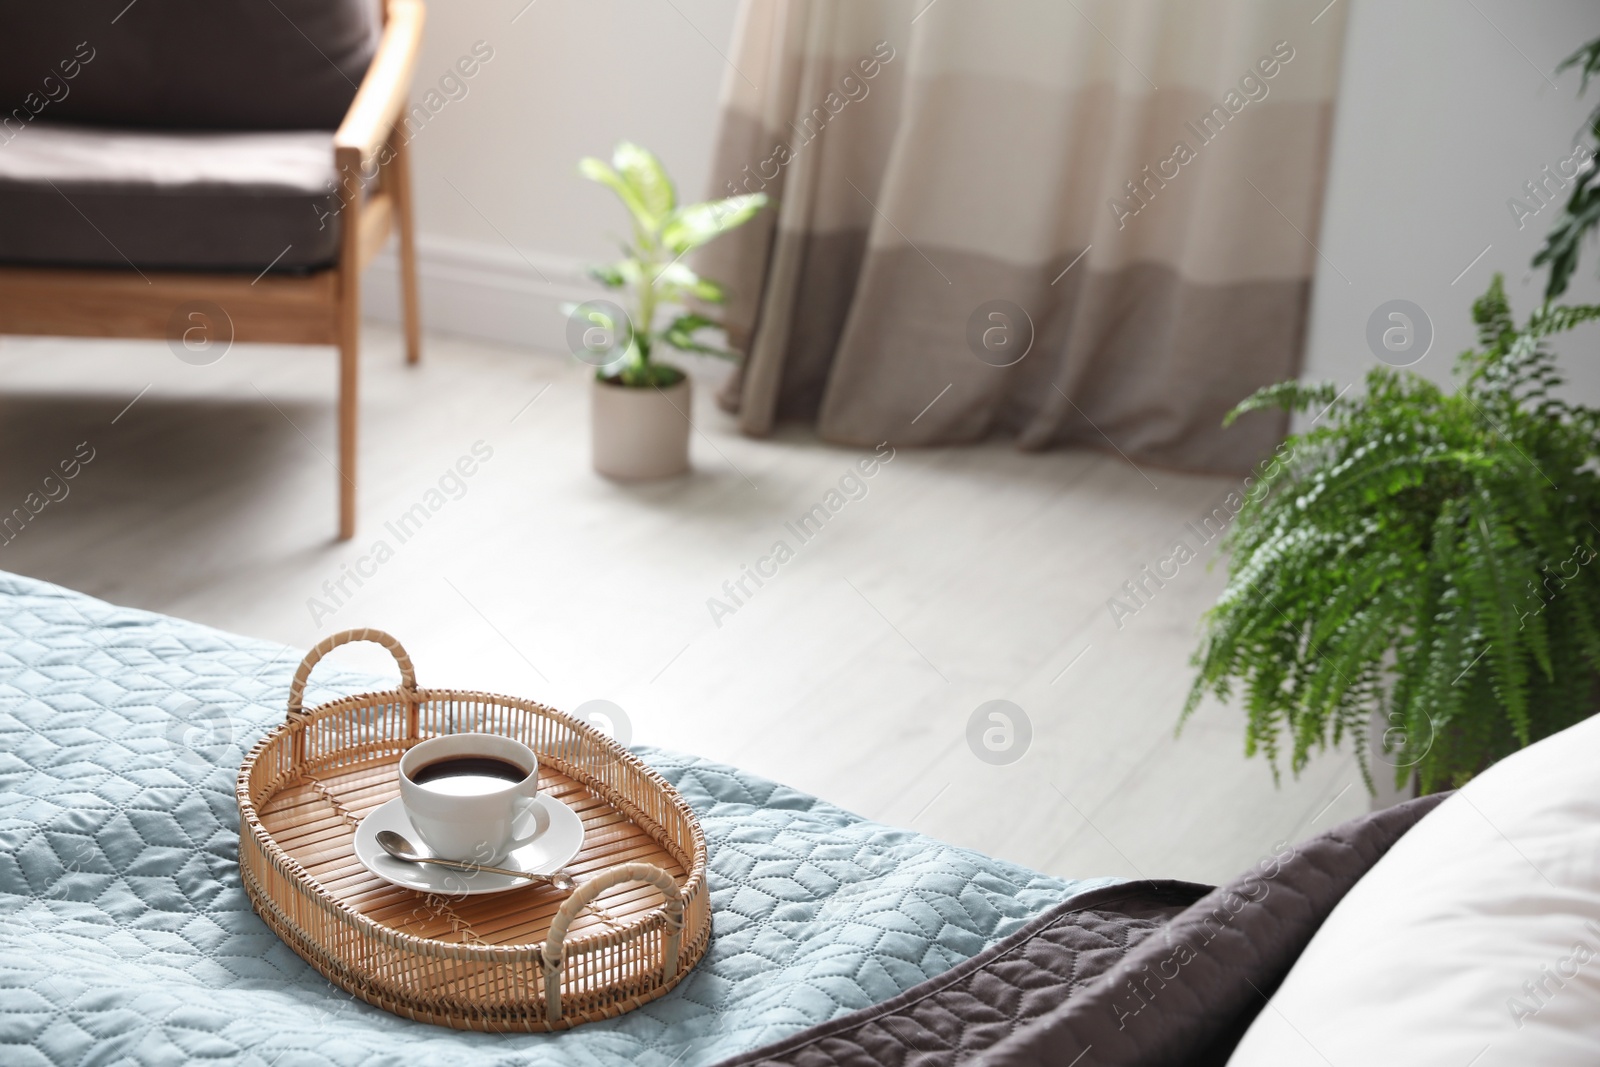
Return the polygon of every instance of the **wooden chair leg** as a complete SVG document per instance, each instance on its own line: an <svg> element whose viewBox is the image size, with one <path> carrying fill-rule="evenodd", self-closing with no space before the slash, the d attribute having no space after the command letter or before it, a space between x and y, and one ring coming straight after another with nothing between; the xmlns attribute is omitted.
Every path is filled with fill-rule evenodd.
<svg viewBox="0 0 1600 1067"><path fill-rule="evenodd" d="M352 539L356 533L358 437L359 303L352 299L341 311L339 358L338 437L339 444L339 540L346 541Z"/></svg>
<svg viewBox="0 0 1600 1067"><path fill-rule="evenodd" d="M339 303L337 315L337 343L339 351L339 395L338 400L339 540L350 540L355 536L357 503L359 334L361 318L360 296L362 191L357 176L360 165L359 155L341 149L336 157L341 175L341 243L339 263Z"/></svg>
<svg viewBox="0 0 1600 1067"><path fill-rule="evenodd" d="M390 143L394 153L389 165L393 180L396 222L399 233L399 256L407 364L417 364L420 359L420 316L415 245L412 177L404 128L397 126Z"/></svg>

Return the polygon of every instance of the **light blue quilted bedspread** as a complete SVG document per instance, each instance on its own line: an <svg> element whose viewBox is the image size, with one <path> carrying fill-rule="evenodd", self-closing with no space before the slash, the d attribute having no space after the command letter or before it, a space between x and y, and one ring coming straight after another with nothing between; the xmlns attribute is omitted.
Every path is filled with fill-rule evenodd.
<svg viewBox="0 0 1600 1067"><path fill-rule="evenodd" d="M719 764L655 750L639 751L683 792L702 820L709 847L715 934L704 960L672 993L626 1016L550 1036L462 1033L401 1019L354 1000L316 974L258 921L239 885L234 777L244 749L282 717L288 682L300 652L148 613L116 607L51 585L0 573L0 1066L205 1063L293 1065L689 1065L711 1063L892 996L975 954L1051 904L1102 882L1065 882L857 817L823 801ZM346 692L383 686L330 673L322 682Z"/></svg>

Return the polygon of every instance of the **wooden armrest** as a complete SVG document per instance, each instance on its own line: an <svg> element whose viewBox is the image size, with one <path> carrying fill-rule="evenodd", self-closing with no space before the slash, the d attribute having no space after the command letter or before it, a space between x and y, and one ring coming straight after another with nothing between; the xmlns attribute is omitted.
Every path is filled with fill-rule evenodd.
<svg viewBox="0 0 1600 1067"><path fill-rule="evenodd" d="M387 140L407 101L425 17L422 0L387 0L387 17L376 53L334 139L335 153L342 163L359 154L359 165L364 166Z"/></svg>

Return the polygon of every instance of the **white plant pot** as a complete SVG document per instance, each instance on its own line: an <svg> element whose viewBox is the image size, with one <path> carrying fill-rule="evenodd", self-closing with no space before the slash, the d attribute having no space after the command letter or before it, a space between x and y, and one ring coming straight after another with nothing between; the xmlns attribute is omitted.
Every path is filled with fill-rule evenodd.
<svg viewBox="0 0 1600 1067"><path fill-rule="evenodd" d="M688 377L666 388L632 388L595 379L591 386L591 431L593 467L599 474L621 481L641 481L667 478L685 473L689 468L691 389Z"/></svg>

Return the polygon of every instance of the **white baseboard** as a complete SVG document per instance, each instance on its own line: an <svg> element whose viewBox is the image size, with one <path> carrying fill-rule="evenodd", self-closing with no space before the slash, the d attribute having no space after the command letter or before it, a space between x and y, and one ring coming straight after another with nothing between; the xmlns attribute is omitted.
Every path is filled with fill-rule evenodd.
<svg viewBox="0 0 1600 1067"><path fill-rule="evenodd" d="M424 235L418 239L418 269L424 330L555 352L566 352L566 321L559 308L563 302L590 299L604 291L586 275L580 262L545 253L519 253L507 247ZM393 241L373 262L363 278L364 316L396 324L401 320L397 250Z"/></svg>

